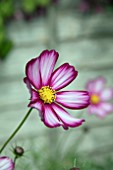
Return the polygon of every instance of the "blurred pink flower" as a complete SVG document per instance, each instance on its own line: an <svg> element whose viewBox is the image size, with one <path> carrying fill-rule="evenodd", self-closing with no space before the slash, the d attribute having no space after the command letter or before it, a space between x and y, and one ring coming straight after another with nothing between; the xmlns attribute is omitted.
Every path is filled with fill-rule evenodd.
<svg viewBox="0 0 113 170"><path fill-rule="evenodd" d="M82 1L79 6L79 10L82 12L87 12L90 8L89 4L85 1Z"/></svg>
<svg viewBox="0 0 113 170"><path fill-rule="evenodd" d="M99 6L98 5L95 9L96 13L102 13L104 11L103 7Z"/></svg>
<svg viewBox="0 0 113 170"><path fill-rule="evenodd" d="M109 113L113 111L113 104L109 102L109 100L113 99L113 88L105 88L104 86L106 82L104 78L103 77L99 77L94 80L90 80L87 84L86 88L89 92L90 98L90 104L88 108L89 115L90 114L95 114L100 117L102 118L106 116Z"/></svg>
<svg viewBox="0 0 113 170"><path fill-rule="evenodd" d="M8 157L0 157L0 170L14 170L14 166L15 166L13 161Z"/></svg>
<svg viewBox="0 0 113 170"><path fill-rule="evenodd" d="M30 104L27 106L38 109L42 120L46 126L52 128L60 126L64 127L64 129L68 129L68 127L76 127L81 125L84 121L84 119L78 119L73 117L65 110L61 107L61 105L64 107L71 109L82 109L88 106L89 104L89 95L87 91L58 91L61 89L70 84L76 77L78 73L73 66L72 66L67 63L62 64L61 66L54 71L53 71L57 60L59 55L55 50L50 50L52 51L44 50L40 55L40 56L29 61L26 66L26 77L24 78L24 82L26 83L31 95Z"/></svg>

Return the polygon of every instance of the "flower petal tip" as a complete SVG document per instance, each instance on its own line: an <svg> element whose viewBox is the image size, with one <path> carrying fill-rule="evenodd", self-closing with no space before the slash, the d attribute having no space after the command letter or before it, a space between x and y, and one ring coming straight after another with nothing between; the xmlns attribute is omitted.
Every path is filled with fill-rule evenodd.
<svg viewBox="0 0 113 170"><path fill-rule="evenodd" d="M14 170L15 165L13 161L11 161L13 160L8 157L3 156L5 157L0 157L0 170Z"/></svg>

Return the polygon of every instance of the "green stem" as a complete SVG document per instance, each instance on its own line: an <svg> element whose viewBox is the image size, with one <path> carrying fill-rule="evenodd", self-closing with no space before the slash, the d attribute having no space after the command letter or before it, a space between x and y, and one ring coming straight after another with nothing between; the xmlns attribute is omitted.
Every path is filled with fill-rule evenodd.
<svg viewBox="0 0 113 170"><path fill-rule="evenodd" d="M0 155L4 149L11 140L16 134L22 126L30 114L33 108L30 108L25 116L21 122L15 130L4 144L0 150Z"/></svg>
<svg viewBox="0 0 113 170"><path fill-rule="evenodd" d="M74 167L76 167L76 157L74 160Z"/></svg>

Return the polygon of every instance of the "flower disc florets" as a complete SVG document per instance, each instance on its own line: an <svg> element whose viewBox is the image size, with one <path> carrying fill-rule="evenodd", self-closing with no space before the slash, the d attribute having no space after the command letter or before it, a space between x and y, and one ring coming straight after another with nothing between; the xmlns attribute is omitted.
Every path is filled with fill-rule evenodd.
<svg viewBox="0 0 113 170"><path fill-rule="evenodd" d="M55 95L56 91L51 88L52 87L47 86L43 86L38 92L39 92L40 99L44 101L44 103L46 103L50 104L55 101L56 96Z"/></svg>
<svg viewBox="0 0 113 170"><path fill-rule="evenodd" d="M90 99L92 104L98 104L100 101L100 99L98 95L93 94L92 96L91 94L91 99Z"/></svg>

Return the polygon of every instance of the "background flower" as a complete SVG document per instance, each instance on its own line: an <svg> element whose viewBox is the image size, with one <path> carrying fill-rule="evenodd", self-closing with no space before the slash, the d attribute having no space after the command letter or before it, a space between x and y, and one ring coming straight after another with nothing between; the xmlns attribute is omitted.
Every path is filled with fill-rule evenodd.
<svg viewBox="0 0 113 170"><path fill-rule="evenodd" d="M13 161L8 157L0 157L0 170L14 170L14 168L15 166Z"/></svg>
<svg viewBox="0 0 113 170"><path fill-rule="evenodd" d="M84 119L77 119L71 116L70 115L67 111L62 108L61 105L67 108L72 109L82 109L88 106L89 104L89 96L87 91L63 91L57 92L61 89L68 85L76 78L78 73L73 66L72 66L67 63L62 64L61 66L54 71L53 71L59 54L54 50L50 50L52 51L44 50L40 55L40 56L29 61L26 66L26 77L24 78L24 82L26 83L31 95L31 100L28 106L31 107L38 109L40 113L41 118L45 125L51 128L55 127L62 126L66 129L69 127L76 127L80 125L84 122Z"/></svg>
<svg viewBox="0 0 113 170"><path fill-rule="evenodd" d="M105 88L104 86L106 82L104 78L103 77L99 77L94 80L90 80L87 84L86 88L89 92L90 98L90 104L88 108L89 115L90 114L96 114L98 116L103 118L104 117L109 113L113 111L113 104L108 101L112 99L113 99L113 88Z"/></svg>

